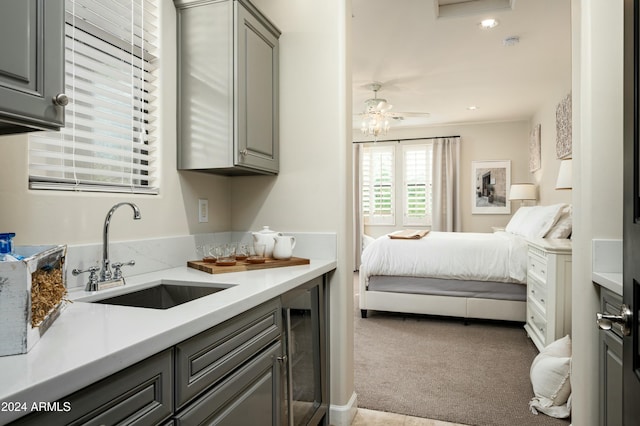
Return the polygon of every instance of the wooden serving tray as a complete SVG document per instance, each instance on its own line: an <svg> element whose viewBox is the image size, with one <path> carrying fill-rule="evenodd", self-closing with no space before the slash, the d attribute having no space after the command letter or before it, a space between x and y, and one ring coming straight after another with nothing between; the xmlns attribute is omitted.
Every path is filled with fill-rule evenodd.
<svg viewBox="0 0 640 426"><path fill-rule="evenodd" d="M310 259L291 257L290 259L282 260L267 258L264 263L256 264L251 264L245 261L238 261L234 266L220 266L213 263L209 263L202 261L188 261L186 266L193 268L212 274L249 271L253 270L302 265L310 264Z"/></svg>

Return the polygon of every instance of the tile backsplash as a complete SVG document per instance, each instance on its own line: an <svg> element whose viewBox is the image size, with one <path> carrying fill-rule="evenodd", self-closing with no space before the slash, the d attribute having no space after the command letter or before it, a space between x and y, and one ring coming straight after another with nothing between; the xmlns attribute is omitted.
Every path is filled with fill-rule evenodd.
<svg viewBox="0 0 640 426"><path fill-rule="evenodd" d="M186 265L186 261L202 258L202 253L200 247L204 244L221 244L234 241L243 242L248 244L252 243L252 237L250 232L219 232L131 241L114 241L110 243L109 254L111 262L127 262L135 259L135 265L123 267L123 276L127 277ZM69 245L67 249L67 287L71 289L85 286L88 279L88 273L75 276L70 272L75 268L83 270L95 265L100 266L102 257L102 244ZM294 255L298 257L326 259L337 259L337 241L335 233L295 233L282 232L286 235L296 236L296 245L293 251Z"/></svg>

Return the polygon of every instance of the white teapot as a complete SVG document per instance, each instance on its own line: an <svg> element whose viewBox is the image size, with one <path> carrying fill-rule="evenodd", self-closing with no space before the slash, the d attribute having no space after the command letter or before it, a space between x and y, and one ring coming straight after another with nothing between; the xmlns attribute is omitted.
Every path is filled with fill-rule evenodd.
<svg viewBox="0 0 640 426"><path fill-rule="evenodd" d="M273 238L275 242L273 253L273 258L286 260L292 257L292 252L296 242L295 237L291 236L274 236Z"/></svg>
<svg viewBox="0 0 640 426"><path fill-rule="evenodd" d="M253 239L254 244L265 244L265 257L272 257L275 243L274 237L278 236L282 236L282 232L277 232L269 229L269 226L263 226L263 229L260 231L252 233Z"/></svg>

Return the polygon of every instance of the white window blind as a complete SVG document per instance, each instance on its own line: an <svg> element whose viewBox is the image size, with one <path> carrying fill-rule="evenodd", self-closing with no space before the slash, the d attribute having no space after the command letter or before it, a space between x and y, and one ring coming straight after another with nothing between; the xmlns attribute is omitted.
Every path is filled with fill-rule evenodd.
<svg viewBox="0 0 640 426"><path fill-rule="evenodd" d="M66 0L65 63L66 93L70 100L66 108L65 128L58 132L32 133L29 138L29 172L30 188L91 191L149 193L158 193L156 173L157 156L155 115L157 46L158 42L158 13L157 0Z"/></svg>
<svg viewBox="0 0 640 426"><path fill-rule="evenodd" d="M432 145L428 144L422 144L418 145L403 145L403 225L431 225L431 220L432 204L431 183Z"/></svg>
<svg viewBox="0 0 640 426"><path fill-rule="evenodd" d="M377 146L363 148L362 163L362 206L363 216L366 224L375 225L391 225L395 224L394 213L395 208L394 191L394 146Z"/></svg>

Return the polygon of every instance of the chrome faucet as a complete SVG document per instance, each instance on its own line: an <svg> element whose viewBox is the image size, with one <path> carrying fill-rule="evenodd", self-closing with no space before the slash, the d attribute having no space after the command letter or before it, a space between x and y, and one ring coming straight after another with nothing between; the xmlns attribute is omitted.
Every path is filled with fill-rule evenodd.
<svg viewBox="0 0 640 426"><path fill-rule="evenodd" d="M105 219L103 235L103 248L102 269L98 266L92 266L84 270L76 269L72 269L72 274L76 276L82 273L89 272L90 274L88 282L84 291L96 291L102 288L124 285L124 280L121 270L122 266L134 266L136 261L132 260L126 263L119 262L113 263L114 271L111 270L111 262L109 258L109 227L112 215L121 205L128 205L133 209L134 213L133 219L137 220L141 219L140 209L135 204L128 202L121 202L113 206L109 211ZM98 270L100 272L98 277Z"/></svg>
<svg viewBox="0 0 640 426"><path fill-rule="evenodd" d="M128 202L123 202L116 204L110 209L105 218L103 234L103 249L102 268L100 272L100 282L110 281L113 275L111 269L109 255L109 227L111 218L116 210L121 206L128 205L133 209L134 213L133 220L140 220L141 216L139 208L135 204ZM121 278L118 266L118 275L117 279Z"/></svg>

